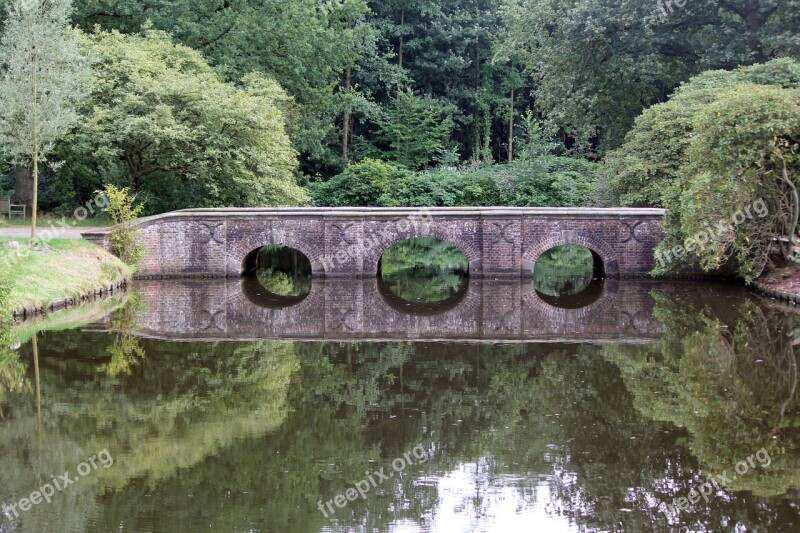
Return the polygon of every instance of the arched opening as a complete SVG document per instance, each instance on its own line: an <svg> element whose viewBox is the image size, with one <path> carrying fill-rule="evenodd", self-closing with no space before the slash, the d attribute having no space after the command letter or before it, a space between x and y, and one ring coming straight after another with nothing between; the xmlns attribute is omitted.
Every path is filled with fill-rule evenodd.
<svg viewBox="0 0 800 533"><path fill-rule="evenodd" d="M298 250L278 244L268 245L252 251L245 259L243 266L243 292L250 301L264 307L285 307L297 304L307 297L312 287L312 268L311 263L307 256Z"/></svg>
<svg viewBox="0 0 800 533"><path fill-rule="evenodd" d="M541 255L534 266L534 284L536 292L545 302L556 307L570 309L582 308L598 300L603 294L605 275L602 258L594 251L585 247L576 245L563 245L551 249Z"/></svg>
<svg viewBox="0 0 800 533"><path fill-rule="evenodd" d="M438 305L463 295L468 285L469 261L465 254L448 242L428 237L417 237L400 242L385 250L378 263L379 287L393 295L398 299L410 304L421 305Z"/></svg>

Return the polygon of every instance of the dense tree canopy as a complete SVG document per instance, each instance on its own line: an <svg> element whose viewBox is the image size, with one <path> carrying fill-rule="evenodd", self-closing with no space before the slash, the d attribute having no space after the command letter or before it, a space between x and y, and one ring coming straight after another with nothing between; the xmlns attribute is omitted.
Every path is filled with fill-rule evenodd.
<svg viewBox="0 0 800 533"><path fill-rule="evenodd" d="M199 53L189 48L174 44L167 34L150 29L146 34L127 36L116 31L95 33L84 37L83 44L95 60L95 82L91 96L83 112L83 119L74 136L65 141L62 151L75 166L68 163L60 172L62 178L81 171L81 162L93 160L101 176L131 186L135 192L143 195L149 211L163 211L186 206L291 205L305 202L305 193L295 183L296 156L284 128L283 106L287 96L277 84L256 74L246 77L241 88L221 82Z"/></svg>
<svg viewBox="0 0 800 533"><path fill-rule="evenodd" d="M798 54L800 46L796 36L800 27L800 3L793 0L704 0L686 2L684 6L656 0L504 0L504 17L512 36L509 46L519 50L524 64L535 80L536 105L544 116L574 139L581 151L618 147L637 115L647 106L665 100L679 83L705 70L763 62L771 58Z"/></svg>

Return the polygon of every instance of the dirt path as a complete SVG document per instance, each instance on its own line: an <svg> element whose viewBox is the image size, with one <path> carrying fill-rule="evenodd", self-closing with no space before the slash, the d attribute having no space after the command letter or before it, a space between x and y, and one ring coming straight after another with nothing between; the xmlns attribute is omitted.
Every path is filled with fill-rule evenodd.
<svg viewBox="0 0 800 533"><path fill-rule="evenodd" d="M95 227L79 227L57 228L55 231L49 227L39 227L37 233L42 237L51 237L71 239L81 239L81 233L91 232L103 229ZM0 237L7 237L24 238L30 236L30 227L19 226L13 227L0 228Z"/></svg>

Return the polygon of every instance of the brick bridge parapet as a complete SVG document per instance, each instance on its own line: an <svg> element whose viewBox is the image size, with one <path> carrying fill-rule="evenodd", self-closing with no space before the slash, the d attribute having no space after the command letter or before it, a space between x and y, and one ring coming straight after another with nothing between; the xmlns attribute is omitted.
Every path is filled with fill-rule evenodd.
<svg viewBox="0 0 800 533"><path fill-rule="evenodd" d="M601 260L607 277L648 275L654 266L654 249L663 238L663 209L611 208L272 208L258 209L242 208L237 209L198 209L178 211L141 219L134 223L145 250L145 258L137 273L137 277L239 277L246 271L248 257L265 245L280 244L297 249L309 258L315 277L371 277L377 275L380 256L393 244L414 237L433 237L453 244L468 257L471 277L518 277L532 274L535 263L544 252L556 246L574 244L590 248ZM83 234L88 239L110 249L110 229L100 232Z"/></svg>

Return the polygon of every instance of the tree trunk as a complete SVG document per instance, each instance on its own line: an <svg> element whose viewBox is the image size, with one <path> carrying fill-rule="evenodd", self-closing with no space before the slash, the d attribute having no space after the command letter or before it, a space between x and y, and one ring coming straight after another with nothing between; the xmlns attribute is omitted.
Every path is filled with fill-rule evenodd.
<svg viewBox="0 0 800 533"><path fill-rule="evenodd" d="M140 163L142 159L141 153L135 153L131 148L124 150L124 158L133 179L133 189L135 193L139 193L141 189L143 174Z"/></svg>
<svg viewBox="0 0 800 533"><path fill-rule="evenodd" d="M510 107L509 128L508 151L508 161L512 162L513 160L514 127L515 111L514 107L515 101L515 92L513 86L511 90L510 101Z"/></svg>
<svg viewBox="0 0 800 533"><path fill-rule="evenodd" d="M32 194L33 190L33 177L31 169L17 165L15 168L15 194L13 199L13 203L27 206L28 210L32 209L33 202L33 198Z"/></svg>
<svg viewBox="0 0 800 533"><path fill-rule="evenodd" d="M405 6L401 6L401 17L400 19L401 33L399 37L399 41L398 64L401 69L403 66L403 52L404 38L403 33L404 29L403 29L405 17Z"/></svg>
<svg viewBox="0 0 800 533"><path fill-rule="evenodd" d="M482 135L481 127L480 104L481 80L481 65L480 44L476 43L476 60L475 97L474 124L475 161L481 161L483 158Z"/></svg>
<svg viewBox="0 0 800 533"><path fill-rule="evenodd" d="M351 124L352 119L351 116L350 101L346 102L343 118L342 133L342 155L344 163L347 164L349 160L349 148ZM351 69L347 69L345 80L344 92L349 96L351 89Z"/></svg>
<svg viewBox="0 0 800 533"><path fill-rule="evenodd" d="M31 222L31 244L36 240L38 201L38 156L39 146L36 140L34 144L33 173L32 198L33 198L31 212L32 217Z"/></svg>

